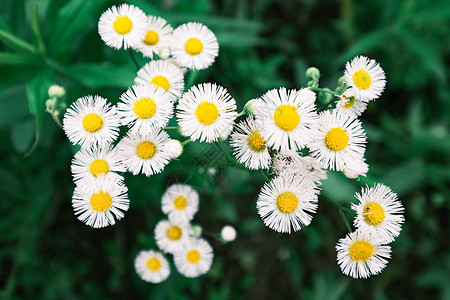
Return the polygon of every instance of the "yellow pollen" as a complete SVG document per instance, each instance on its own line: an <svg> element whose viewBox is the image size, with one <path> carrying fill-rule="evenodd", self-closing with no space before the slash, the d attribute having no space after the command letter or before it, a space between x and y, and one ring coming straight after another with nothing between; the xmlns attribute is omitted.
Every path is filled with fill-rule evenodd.
<svg viewBox="0 0 450 300"><path fill-rule="evenodd" d="M152 272L156 272L160 270L161 266L161 262L156 258L152 257L147 260L146 265L147 269Z"/></svg>
<svg viewBox="0 0 450 300"><path fill-rule="evenodd" d="M350 97L343 96L346 100L347 98L347 102L343 105L343 107L348 109L349 108L353 106L355 102L355 100L356 100L354 96L350 96Z"/></svg>
<svg viewBox="0 0 450 300"><path fill-rule="evenodd" d="M167 78L163 76L159 75L160 76L155 76L151 81L150 83L158 86L161 87L167 91L170 87L170 84Z"/></svg>
<svg viewBox="0 0 450 300"><path fill-rule="evenodd" d="M204 125L209 125L215 122L219 115L217 107L214 103L204 101L198 105L195 114L199 122Z"/></svg>
<svg viewBox="0 0 450 300"><path fill-rule="evenodd" d="M355 72L353 76L353 78L354 82L357 87L358 88L363 90L367 89L371 86L372 80L370 74L366 71L362 69L359 69L361 70Z"/></svg>
<svg viewBox="0 0 450 300"><path fill-rule="evenodd" d="M298 199L296 195L294 193L290 192L284 192L277 197L277 205L280 210L284 213L291 213L297 209L298 205Z"/></svg>
<svg viewBox="0 0 450 300"><path fill-rule="evenodd" d="M147 32L143 41L143 43L149 46L152 46L157 44L159 40L159 36L158 33L152 30L147 31Z"/></svg>
<svg viewBox="0 0 450 300"><path fill-rule="evenodd" d="M174 201L174 205L177 210L184 210L186 208L187 204L187 199L183 196L178 196Z"/></svg>
<svg viewBox="0 0 450 300"><path fill-rule="evenodd" d="M195 38L191 38L187 40L185 44L185 50L188 54L193 55L197 55L202 52L203 48L203 44L202 43L199 39Z"/></svg>
<svg viewBox="0 0 450 300"><path fill-rule="evenodd" d="M109 167L108 163L105 160L101 159L95 159L90 165L89 170L91 174L95 177L96 177L101 174L105 174L109 172Z"/></svg>
<svg viewBox="0 0 450 300"><path fill-rule="evenodd" d="M325 137L325 143L327 147L331 150L336 151L340 151L346 148L348 144L349 138L349 137L346 130L341 128L342 127L336 127L338 128L333 128L329 130Z"/></svg>
<svg viewBox="0 0 450 300"><path fill-rule="evenodd" d="M142 97L134 103L134 111L137 116L141 119L146 119L150 118L155 114L156 110L156 105L153 99L148 97Z"/></svg>
<svg viewBox="0 0 450 300"><path fill-rule="evenodd" d="M97 212L103 212L107 210L111 207L112 201L112 199L110 195L106 191L106 193L101 190L99 192L92 194L91 198L90 199L90 205L93 210Z"/></svg>
<svg viewBox="0 0 450 300"><path fill-rule="evenodd" d="M371 259L371 258L374 254L374 248L372 244L366 241L358 240L360 241L356 241L351 245L349 250L351 258L356 262L363 262Z"/></svg>
<svg viewBox="0 0 450 300"><path fill-rule="evenodd" d="M181 238L182 233L181 229L177 226L171 226L167 231L167 236L172 240L177 240Z"/></svg>
<svg viewBox="0 0 450 300"><path fill-rule="evenodd" d="M367 203L363 209L363 213L364 219L369 225L371 225L375 226L380 224L385 218L385 212L383 208L380 204L373 202L369 202L371 203Z"/></svg>
<svg viewBox="0 0 450 300"><path fill-rule="evenodd" d="M156 147L155 146L152 142L146 141L143 142L141 142L137 147L137 148L136 152L139 157L143 159L147 159L152 158L156 151Z"/></svg>
<svg viewBox="0 0 450 300"><path fill-rule="evenodd" d="M298 112L296 107L289 105L281 104L276 110L274 114L274 119L277 126L287 131L294 130L292 129L296 128L300 121L300 116Z"/></svg>
<svg viewBox="0 0 450 300"><path fill-rule="evenodd" d="M97 131L101 129L103 125L103 121L101 117L97 114L93 113L88 113L90 114L85 115L82 121L83 126L85 130L91 133L97 132Z"/></svg>
<svg viewBox="0 0 450 300"><path fill-rule="evenodd" d="M132 27L132 22L129 18L128 16L118 16L114 22L113 24L113 28L117 33L122 34L126 34L131 31Z"/></svg>
<svg viewBox="0 0 450 300"><path fill-rule="evenodd" d="M200 253L196 250L192 250L187 253L187 259L189 263L193 264L197 263L200 259L201 258Z"/></svg>
<svg viewBox="0 0 450 300"><path fill-rule="evenodd" d="M258 130L254 130L256 131L251 132L248 137L247 140L248 145L251 150L255 152L260 152L265 150L266 148L266 143L261 135Z"/></svg>

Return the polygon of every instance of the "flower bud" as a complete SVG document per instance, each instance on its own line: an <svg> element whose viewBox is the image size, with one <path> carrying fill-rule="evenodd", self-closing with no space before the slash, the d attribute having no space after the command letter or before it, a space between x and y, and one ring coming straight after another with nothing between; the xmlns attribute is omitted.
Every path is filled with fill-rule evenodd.
<svg viewBox="0 0 450 300"><path fill-rule="evenodd" d="M307 79L311 79L317 82L320 77L320 73L319 69L318 69L314 67L311 67L306 70L306 75Z"/></svg>
<svg viewBox="0 0 450 300"><path fill-rule="evenodd" d="M58 85L53 85L49 88L48 93L50 98L60 98L64 96L65 94L65 89L62 87Z"/></svg>
<svg viewBox="0 0 450 300"><path fill-rule="evenodd" d="M180 142L180 141L174 139L170 139L164 146L164 152L166 152L173 160L173 158L177 158L181 155L183 151L183 147Z"/></svg>
<svg viewBox="0 0 450 300"><path fill-rule="evenodd" d="M229 225L225 226L224 226L221 231L221 238L226 242L230 242L234 240L235 240L237 234L235 228Z"/></svg>

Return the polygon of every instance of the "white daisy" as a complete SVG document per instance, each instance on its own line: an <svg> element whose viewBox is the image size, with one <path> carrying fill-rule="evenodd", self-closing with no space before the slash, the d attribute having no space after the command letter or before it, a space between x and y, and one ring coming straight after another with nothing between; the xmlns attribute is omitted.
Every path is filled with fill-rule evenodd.
<svg viewBox="0 0 450 300"><path fill-rule="evenodd" d="M209 243L203 239L191 239L190 242L185 245L182 250L174 253L174 262L176 266L178 271L183 275L190 278L197 277L206 273L210 270L213 260L214 255L213 250Z"/></svg>
<svg viewBox="0 0 450 300"><path fill-rule="evenodd" d="M151 250L146 251L142 251L136 256L134 264L135 266L135 270L142 280L153 283L159 283L167 279L170 273L170 267L168 262L164 256L159 252Z"/></svg>
<svg viewBox="0 0 450 300"><path fill-rule="evenodd" d="M192 230L189 223L170 220L162 220L156 225L155 230L155 239L158 246L161 250L168 253L173 253L182 250L184 246L190 239L192 234Z"/></svg>
<svg viewBox="0 0 450 300"><path fill-rule="evenodd" d="M355 179L359 177L359 176L363 176L365 177L369 169L369 165L365 162L365 158L360 158L362 159L355 160L345 163L345 168L344 166L343 172L346 177L350 179Z"/></svg>
<svg viewBox="0 0 450 300"><path fill-rule="evenodd" d="M300 163L301 167L298 173L299 175L304 177L306 179L311 181L317 185L321 185L321 180L327 179L327 177L326 170L322 169L321 163L319 162L314 158L310 156L306 156L304 157L300 157Z"/></svg>
<svg viewBox="0 0 450 300"><path fill-rule="evenodd" d="M343 273L357 279L360 278L366 278L379 273L385 268L388 262L387 260L390 256L391 250L390 246L384 245L380 245L372 240L374 239L366 232L360 230L347 234L346 238L341 238L336 245L337 255L337 261Z"/></svg>
<svg viewBox="0 0 450 300"><path fill-rule="evenodd" d="M272 167L275 174L278 175L284 174L287 175L297 176L301 170L302 170L303 166L301 162L301 157L296 151L292 150L283 150L276 153L273 158L272 163Z"/></svg>
<svg viewBox="0 0 450 300"><path fill-rule="evenodd" d="M180 97L184 89L184 76L182 71L174 64L168 61L160 60L153 60L146 64L138 71L137 76L134 80L136 84L153 84L163 88L166 91L172 96L171 100L176 102L176 99Z"/></svg>
<svg viewBox="0 0 450 300"><path fill-rule="evenodd" d="M187 222L191 220L196 212L198 211L199 199L198 193L190 186L186 184L173 184L166 190L162 197L162 211L169 216L169 219L179 222Z"/></svg>
<svg viewBox="0 0 450 300"><path fill-rule="evenodd" d="M82 148L101 147L111 143L116 139L119 134L120 119L117 113L116 107L108 103L106 99L96 95L94 97L89 95L78 99L67 110L64 116L63 123L63 127L66 134L70 141L74 144L79 144Z"/></svg>
<svg viewBox="0 0 450 300"><path fill-rule="evenodd" d="M147 16L147 24L145 33L142 35L140 40L135 44L133 48L139 51L146 57L152 58L157 55L159 56L159 52L163 49L167 49L171 43L172 39L173 29L167 22L167 21L162 18L154 16Z"/></svg>
<svg viewBox="0 0 450 300"><path fill-rule="evenodd" d="M123 172L127 169L121 164L121 159L116 149L111 144L104 147L96 149L82 149L77 152L72 162L71 169L75 183L77 184L82 178L87 178L91 181L95 181L100 176L111 176L118 180L123 180L123 177L114 172Z"/></svg>
<svg viewBox="0 0 450 300"><path fill-rule="evenodd" d="M310 139L313 132L311 128L317 121L317 116L315 104L316 94L308 89L294 90L288 90L284 88L270 90L263 95L254 112L257 119L257 123L261 130L261 134L267 142L267 146L275 150L285 150L290 149L295 150L299 150L305 146Z"/></svg>
<svg viewBox="0 0 450 300"><path fill-rule="evenodd" d="M170 139L168 134L164 131L158 129L154 129L145 134L140 134L128 132L127 135L120 142L117 146L123 163L131 174L136 175L141 172L147 176L150 176L161 172L168 163L170 159L169 155L164 152L164 145Z"/></svg>
<svg viewBox="0 0 450 300"><path fill-rule="evenodd" d="M367 101L363 101L358 99L354 96L354 90L355 89L351 88L347 90L346 90L342 96L341 95L341 100L338 101L336 105L336 109L341 111L342 112L347 114L353 118L357 118L359 116L366 110L368 103Z"/></svg>
<svg viewBox="0 0 450 300"><path fill-rule="evenodd" d="M127 188L121 180L114 180L113 178L100 176L98 179L92 182L88 179L82 180L75 188L72 201L75 215L77 215L79 220L94 228L100 228L115 224L115 219L120 220L124 215L123 211L127 211L129 206L129 202L127 194Z"/></svg>
<svg viewBox="0 0 450 300"><path fill-rule="evenodd" d="M362 188L361 194L356 193L355 196L359 202L358 204L352 204L352 208L357 214L354 220L354 226L364 231L373 230L375 235L379 237L381 243L390 243L400 234L401 226L404 221L404 215L403 217L404 208L402 204L398 199L397 194L392 192L390 188L382 184L378 184L373 188Z"/></svg>
<svg viewBox="0 0 450 300"><path fill-rule="evenodd" d="M345 164L355 160L359 160L364 156L366 139L366 135L359 120L350 117L336 110L331 111L325 111L319 114L319 121L315 130L312 140L308 145L310 149L310 155L314 157L326 168L332 170L343 171Z"/></svg>
<svg viewBox="0 0 450 300"><path fill-rule="evenodd" d="M116 49L122 48L126 49L135 45L140 40L142 36L145 36L147 20L146 16L142 10L132 5L123 4L118 7L114 6L103 12L99 20L98 26L98 30L102 40L109 46Z"/></svg>
<svg viewBox="0 0 450 300"><path fill-rule="evenodd" d="M315 213L317 206L318 191L313 183L300 177L290 177L279 176L264 185L257 199L257 210L265 225L278 232L287 233L291 233L291 227L295 231L299 230L303 227L309 225L312 219L311 213Z"/></svg>
<svg viewBox="0 0 450 300"><path fill-rule="evenodd" d="M218 54L219 46L216 38L213 32L204 25L200 23L195 23L192 22L183 24L176 28L173 34L173 42L171 45L171 49L174 59L182 66L192 69L202 70L210 66L214 61Z"/></svg>
<svg viewBox="0 0 450 300"><path fill-rule="evenodd" d="M150 85L135 85L130 88L124 93L120 97L121 102L118 103L119 114L121 118L122 125L127 125L131 127L130 131L135 133L137 132L144 134L155 128L160 128L166 126L169 121L172 117L173 111L173 105L170 100L171 96L162 89L158 88L154 85Z"/></svg>
<svg viewBox="0 0 450 300"><path fill-rule="evenodd" d="M177 117L183 136L189 136L192 141L199 139L201 142L205 141L209 143L217 141L224 133L228 133L232 130L232 126L237 115L236 111L236 102L229 94L226 89L219 85L208 83L192 86L180 99L177 108Z"/></svg>
<svg viewBox="0 0 450 300"><path fill-rule="evenodd" d="M235 132L231 136L230 144L233 149L233 152L239 163L244 163L246 168L251 169L268 169L271 162L271 158L264 138L261 136L260 131L253 117L248 117L247 119L239 123Z"/></svg>
<svg viewBox="0 0 450 300"><path fill-rule="evenodd" d="M358 56L346 63L345 73L347 85L353 88L355 97L363 101L373 100L379 97L383 91L386 83L384 71L375 60L362 56Z"/></svg>

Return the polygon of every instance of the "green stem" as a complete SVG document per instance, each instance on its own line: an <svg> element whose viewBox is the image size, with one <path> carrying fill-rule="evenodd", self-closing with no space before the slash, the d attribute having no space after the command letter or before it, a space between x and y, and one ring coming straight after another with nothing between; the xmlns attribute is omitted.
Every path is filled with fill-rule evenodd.
<svg viewBox="0 0 450 300"><path fill-rule="evenodd" d="M311 89L311 91L316 92L320 92L327 93L331 94L335 96L339 96L339 94L330 90L321 88L317 88L313 87L309 89Z"/></svg>
<svg viewBox="0 0 450 300"><path fill-rule="evenodd" d="M129 53L131 58L135 65L138 71L140 68L140 67L134 55L132 48L127 49L129 50Z"/></svg>
<svg viewBox="0 0 450 300"><path fill-rule="evenodd" d="M339 208L339 212L349 232L352 232L352 230L347 218L344 213L342 209Z"/></svg>
<svg viewBox="0 0 450 300"><path fill-rule="evenodd" d="M164 130L175 130L180 128L177 126L173 126L171 127L165 127Z"/></svg>
<svg viewBox="0 0 450 300"><path fill-rule="evenodd" d="M42 55L44 55L46 50L45 47L39 24L38 15L38 8L36 3L32 3L31 5L30 3L30 19L32 31L36 39L38 52Z"/></svg>
<svg viewBox="0 0 450 300"><path fill-rule="evenodd" d="M332 99L325 105L320 109L316 112L319 112L324 111L326 109L332 104L336 97L332 97Z"/></svg>
<svg viewBox="0 0 450 300"><path fill-rule="evenodd" d="M236 117L236 119L244 115L246 115L245 110L241 111Z"/></svg>
<svg viewBox="0 0 450 300"><path fill-rule="evenodd" d="M323 198L331 203L336 207L339 209L343 210L344 211L350 211L348 212L352 211L353 213L353 210L344 206L343 206L334 200L330 198L322 193L321 195L322 197Z"/></svg>
<svg viewBox="0 0 450 300"><path fill-rule="evenodd" d="M271 180L267 174L261 169L259 169L260 173L267 182L270 182Z"/></svg>
<svg viewBox="0 0 450 300"><path fill-rule="evenodd" d="M188 139L182 142L181 143L182 146L184 146L190 142L191 141L189 137Z"/></svg>

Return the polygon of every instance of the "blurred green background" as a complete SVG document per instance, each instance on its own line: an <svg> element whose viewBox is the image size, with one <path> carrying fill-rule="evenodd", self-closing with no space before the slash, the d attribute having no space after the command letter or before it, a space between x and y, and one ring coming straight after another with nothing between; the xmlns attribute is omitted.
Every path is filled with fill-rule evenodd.
<svg viewBox="0 0 450 300"><path fill-rule="evenodd" d="M178 161L172 161L162 174L149 177L125 175L129 190L130 208L123 219L112 227L95 230L78 221L73 214L71 199L74 186L71 180L70 163L74 151L62 131L45 110L48 88L53 82L66 88L68 104L85 95L98 94L116 103L119 97L133 82L136 70L126 51L114 51L102 42L97 32L98 17L109 7L120 2L103 0L1 0L0 5L0 224L0 296L6 299L382 299L450 299L449 209L450 205L450 92L448 86L450 59L450 5L444 0L377 1L259 0L196 0L128 1L150 14L165 17L173 27L188 21L202 22L216 33L220 46L220 54L213 66L199 74L196 83L212 81L227 87L241 109L247 100L259 96L269 89L278 87L299 88L306 85L305 71L308 66L318 66L322 74L320 86L334 89L347 61L357 55L365 55L378 61L387 74L387 87L380 99L371 103L361 119L368 136L366 157L370 167L368 177L358 182L345 179L341 174L331 172L322 189L348 207L353 200L353 193L366 183L383 182L397 192L406 209L406 221L400 236L392 245L392 258L383 273L366 280L355 280L342 275L336 261L335 244L347 231L335 207L322 200L311 225L294 234L279 234L265 227L256 212L255 201L264 180L260 174L231 166L223 168L220 159L211 161L205 158L212 149L206 144L190 143ZM199 189L201 200L200 209L193 222L203 227L205 237L215 249L214 263L208 274L196 279L187 279L178 274L173 265L170 277L163 284L155 285L139 280L132 263L139 250L156 247L153 237L154 226L163 216L160 207L160 198L166 187L175 182L185 182ZM224 245L216 237L226 223L237 228L238 236L234 242ZM147 61L137 54L138 62L142 65Z"/></svg>

